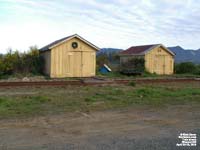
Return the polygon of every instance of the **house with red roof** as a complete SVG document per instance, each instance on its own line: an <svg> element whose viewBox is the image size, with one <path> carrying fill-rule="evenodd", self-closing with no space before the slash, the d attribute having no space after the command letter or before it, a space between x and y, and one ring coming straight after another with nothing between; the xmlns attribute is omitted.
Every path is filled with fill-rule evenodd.
<svg viewBox="0 0 200 150"><path fill-rule="evenodd" d="M175 54L162 44L152 44L154 45L149 45L133 46L125 50L120 53L120 64L124 63L134 58L144 58L145 62L145 70L151 73L155 73L161 75L169 75L174 73L174 58Z"/></svg>

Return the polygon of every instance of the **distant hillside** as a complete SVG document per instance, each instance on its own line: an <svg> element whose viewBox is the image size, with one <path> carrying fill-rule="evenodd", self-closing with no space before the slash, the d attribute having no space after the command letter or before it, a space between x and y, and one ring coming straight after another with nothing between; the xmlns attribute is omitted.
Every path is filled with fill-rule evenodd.
<svg viewBox="0 0 200 150"><path fill-rule="evenodd" d="M179 46L174 46L176 47L167 47L176 54L175 58L175 62L177 63L190 61L191 62L200 64L200 49L198 50L189 50L183 49L183 48Z"/></svg>
<svg viewBox="0 0 200 150"><path fill-rule="evenodd" d="M101 50L97 52L97 56L100 55L105 54L109 56L110 54L115 53L120 53L118 52L122 51L122 49L112 48L101 48L103 49L99 49Z"/></svg>

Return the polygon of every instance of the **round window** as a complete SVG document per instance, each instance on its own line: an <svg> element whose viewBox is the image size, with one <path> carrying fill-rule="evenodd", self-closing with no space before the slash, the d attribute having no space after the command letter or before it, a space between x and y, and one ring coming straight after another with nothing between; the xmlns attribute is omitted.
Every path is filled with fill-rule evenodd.
<svg viewBox="0 0 200 150"><path fill-rule="evenodd" d="M73 42L72 45L72 46L75 50L78 46L78 43L77 42Z"/></svg>

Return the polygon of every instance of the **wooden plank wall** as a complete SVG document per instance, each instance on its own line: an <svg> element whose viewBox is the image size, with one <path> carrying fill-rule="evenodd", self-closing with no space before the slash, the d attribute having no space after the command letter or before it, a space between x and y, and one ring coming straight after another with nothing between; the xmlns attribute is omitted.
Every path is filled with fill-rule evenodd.
<svg viewBox="0 0 200 150"><path fill-rule="evenodd" d="M96 50L82 41L77 38L74 38L57 46L51 50L51 72L50 76L53 77L86 77L95 76L96 60ZM72 48L71 43L73 42L77 42L78 44L78 48L74 49Z"/></svg>
<svg viewBox="0 0 200 150"><path fill-rule="evenodd" d="M163 74L173 74L174 72L174 59L172 55L167 51L163 48L161 47L157 47L147 53L145 56L145 66L148 72L149 71L150 73Z"/></svg>

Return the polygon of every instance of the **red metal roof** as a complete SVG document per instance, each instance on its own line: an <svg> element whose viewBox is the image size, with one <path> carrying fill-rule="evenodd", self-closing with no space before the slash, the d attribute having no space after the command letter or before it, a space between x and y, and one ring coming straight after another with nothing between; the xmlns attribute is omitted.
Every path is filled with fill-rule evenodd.
<svg viewBox="0 0 200 150"><path fill-rule="evenodd" d="M154 45L149 45L135 46L131 47L126 50L122 51L121 54L129 54L127 55L132 54L143 54L143 52L144 52L152 47L156 46L157 45L159 44L152 44Z"/></svg>

